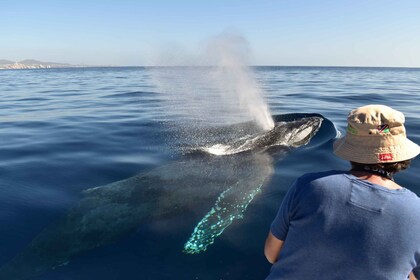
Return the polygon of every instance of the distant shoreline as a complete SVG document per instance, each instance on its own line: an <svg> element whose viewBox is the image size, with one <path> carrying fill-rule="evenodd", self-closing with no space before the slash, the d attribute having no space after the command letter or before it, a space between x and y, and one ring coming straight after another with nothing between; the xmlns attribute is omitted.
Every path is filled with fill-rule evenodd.
<svg viewBox="0 0 420 280"><path fill-rule="evenodd" d="M20 61L14 61L2 59L0 59L0 69L4 70L5 69L11 69L15 70L26 69L39 69L60 68L86 67L82 65L74 65L66 63L46 62L36 60L32 59L28 59Z"/></svg>
<svg viewBox="0 0 420 280"><path fill-rule="evenodd" d="M0 66L0 70L25 70L44 69L58 69L75 68L84 68L93 67L91 66L47 66L43 65L37 66L16 66L12 65L14 66Z"/></svg>
<svg viewBox="0 0 420 280"><path fill-rule="evenodd" d="M5 70L3 71L12 70L45 70L52 69L50 70L57 69L74 69L79 68L77 69L84 68L120 68L125 66L61 66L41 67L26 67L18 68L6 67L0 66L0 70Z"/></svg>
<svg viewBox="0 0 420 280"><path fill-rule="evenodd" d="M24 65L15 64L11 65L0 65L0 70L26 70L49 69L54 69L95 68L208 68L219 67L210 65L206 66L201 66L193 65L189 66L185 65L173 66L140 66L142 65L135 66L95 65L50 65L46 64L32 65ZM268 65L252 65L248 67L259 69L285 68L306 69L370 69L374 70L383 69L391 69L420 70L420 67L381 66L290 66Z"/></svg>

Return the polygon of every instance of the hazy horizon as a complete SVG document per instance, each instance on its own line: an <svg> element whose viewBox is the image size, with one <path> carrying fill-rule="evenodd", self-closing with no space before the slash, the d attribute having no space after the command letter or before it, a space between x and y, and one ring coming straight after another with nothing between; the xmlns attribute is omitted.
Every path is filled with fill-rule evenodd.
<svg viewBox="0 0 420 280"><path fill-rule="evenodd" d="M60 64L67 64L71 67L77 66L78 67L99 67L97 68L105 67L103 68L110 67L144 67L146 68L161 67L165 68L166 67L170 68L171 67L175 68L180 67L180 68L185 67L219 67L219 65L158 65L116 65L98 64L94 65L80 64L74 64L66 62L58 61L42 61L38 59L27 58L25 59L17 60L17 61L9 60L14 63L19 63L26 60L33 60L38 61L43 63ZM340 65L274 65L250 64L246 66L253 67L283 67L288 68L286 67L294 68L292 67L300 68L298 67L305 68L318 68L316 67L323 68L401 68L416 69L420 69L420 66L376 66L356 65L352 66ZM0 59L0 63L3 60L8 60L10 59ZM65 68L64 66L60 68Z"/></svg>

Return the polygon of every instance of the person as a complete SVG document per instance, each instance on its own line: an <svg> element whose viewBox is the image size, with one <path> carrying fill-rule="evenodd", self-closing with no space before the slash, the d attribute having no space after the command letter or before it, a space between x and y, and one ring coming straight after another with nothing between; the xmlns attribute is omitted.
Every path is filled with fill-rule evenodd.
<svg viewBox="0 0 420 280"><path fill-rule="evenodd" d="M267 279L297 279L301 280L356 279L420 279L420 198L412 192L396 183L393 179L394 174L409 167L410 161L420 153L420 147L406 137L404 114L387 106L381 105L367 105L351 111L347 118L348 124L345 136L335 141L333 149L337 156L350 162L352 167L350 171L334 171L306 174L296 180L287 193L271 226L265 245L264 252L268 261L273 264Z"/></svg>

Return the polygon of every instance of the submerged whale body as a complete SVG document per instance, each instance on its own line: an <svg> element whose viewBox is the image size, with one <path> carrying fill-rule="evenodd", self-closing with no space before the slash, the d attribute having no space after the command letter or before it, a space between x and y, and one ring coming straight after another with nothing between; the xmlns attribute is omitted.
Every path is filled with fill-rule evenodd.
<svg viewBox="0 0 420 280"><path fill-rule="evenodd" d="M274 169L273 165L274 161L286 156L291 149L304 145L312 146L324 143L336 136L335 128L330 121L317 114L292 114L275 116L276 125L271 131L254 133L221 144L211 143L208 148L224 145L225 156L197 155L186 157L182 160L172 163L118 182L85 190L85 196L62 218L42 231L26 248L7 264L0 268L0 279L30 279L43 274L51 269L67 263L74 257L82 253L118 240L123 236L133 232L140 226L148 222L193 212L204 217L199 221L186 242L183 250L187 253L198 253L204 251L235 220L243 217L245 210L264 184L270 179ZM198 206L212 199L216 202L207 213L197 213Z"/></svg>

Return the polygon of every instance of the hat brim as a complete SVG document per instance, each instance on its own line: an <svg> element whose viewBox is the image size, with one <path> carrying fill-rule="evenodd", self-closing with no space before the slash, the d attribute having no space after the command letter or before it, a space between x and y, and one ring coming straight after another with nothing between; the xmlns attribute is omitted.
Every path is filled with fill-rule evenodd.
<svg viewBox="0 0 420 280"><path fill-rule="evenodd" d="M346 141L346 135L345 137L340 138L334 142L333 147L334 154L343 159L354 162L361 163L369 164L398 162L411 159L417 156L420 152L420 148L417 144L406 138L395 146L387 147L386 150L380 148L374 149L367 147L358 145L357 147ZM391 155L388 157L383 157L384 153L386 155Z"/></svg>

